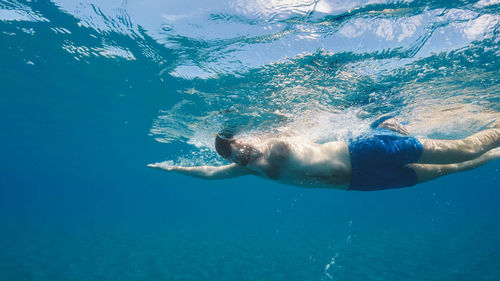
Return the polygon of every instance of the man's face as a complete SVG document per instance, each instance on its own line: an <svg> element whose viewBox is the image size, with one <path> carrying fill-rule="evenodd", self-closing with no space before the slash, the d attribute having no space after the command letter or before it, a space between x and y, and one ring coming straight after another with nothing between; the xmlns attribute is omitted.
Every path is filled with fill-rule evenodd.
<svg viewBox="0 0 500 281"><path fill-rule="evenodd" d="M239 141L222 137L219 135L217 135L215 141L215 147L218 154L225 159L235 163L239 165L246 166L249 162L252 156L258 154L256 149L249 145Z"/></svg>
<svg viewBox="0 0 500 281"><path fill-rule="evenodd" d="M254 149L250 146L239 142L235 142L231 144L231 155L229 159L227 159L239 165L245 166L249 163L252 153Z"/></svg>

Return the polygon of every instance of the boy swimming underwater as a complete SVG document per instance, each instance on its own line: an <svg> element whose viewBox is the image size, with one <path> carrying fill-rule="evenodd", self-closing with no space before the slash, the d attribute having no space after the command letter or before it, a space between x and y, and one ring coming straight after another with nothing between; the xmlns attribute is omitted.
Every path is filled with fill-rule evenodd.
<svg viewBox="0 0 500 281"><path fill-rule="evenodd" d="M166 166L159 163L147 165L149 167L176 172L195 177L207 179L223 179L249 175L254 175L282 183L304 187L318 187L370 191L410 186L446 175L475 168L488 162L500 158L500 128L494 128L481 131L464 139L456 140L419 139L406 135L407 131L392 119L384 119L374 125L375 127L385 128L399 133L378 134L371 136L354 139L348 142L330 142L322 144L304 142L283 138L270 138L256 141L227 138L218 134L215 139L215 147L218 154L233 164L221 166L200 166L192 167Z"/></svg>

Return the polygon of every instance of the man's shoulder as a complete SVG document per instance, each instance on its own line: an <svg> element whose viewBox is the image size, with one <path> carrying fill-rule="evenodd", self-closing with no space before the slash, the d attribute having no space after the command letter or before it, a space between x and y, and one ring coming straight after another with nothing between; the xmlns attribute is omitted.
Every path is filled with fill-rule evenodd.
<svg viewBox="0 0 500 281"><path fill-rule="evenodd" d="M334 149L347 149L348 145L348 143L343 141L333 141L329 142L322 144L322 146L327 148Z"/></svg>

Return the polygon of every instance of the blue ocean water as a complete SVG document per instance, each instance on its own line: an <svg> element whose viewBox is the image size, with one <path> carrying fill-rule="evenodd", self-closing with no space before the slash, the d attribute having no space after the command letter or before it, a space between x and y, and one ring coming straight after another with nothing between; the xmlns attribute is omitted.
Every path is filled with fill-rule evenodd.
<svg viewBox="0 0 500 281"><path fill-rule="evenodd" d="M301 135L317 142L343 140L366 131L370 122L386 112L399 118L415 136L454 139L477 132L498 118L500 109L499 41L500 3L496 0L465 1L309 0L232 0L179 2L152 0L69 0L35 1L0 0L0 280L500 280L500 207L499 160L469 171L408 188L373 192L351 192L329 189L303 189L250 177L219 181L208 181L148 169L145 164L164 161L180 165L225 164L213 150L214 133L227 129L241 135L268 134Z"/></svg>

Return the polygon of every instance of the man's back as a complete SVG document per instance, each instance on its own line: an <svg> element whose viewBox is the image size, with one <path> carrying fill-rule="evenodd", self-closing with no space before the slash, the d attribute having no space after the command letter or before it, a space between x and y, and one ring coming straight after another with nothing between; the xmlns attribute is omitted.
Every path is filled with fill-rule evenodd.
<svg viewBox="0 0 500 281"><path fill-rule="evenodd" d="M248 142L244 144L254 148L260 151L260 155L248 163L247 168L255 172L258 176L269 178L287 184L291 184L306 187L335 187L343 189L347 188L350 180L351 169L349 153L347 144L340 142L331 142L323 144L318 144L299 141L296 139L291 140L285 139L270 139L272 140Z"/></svg>

